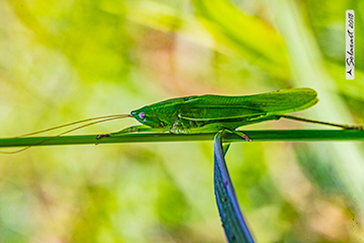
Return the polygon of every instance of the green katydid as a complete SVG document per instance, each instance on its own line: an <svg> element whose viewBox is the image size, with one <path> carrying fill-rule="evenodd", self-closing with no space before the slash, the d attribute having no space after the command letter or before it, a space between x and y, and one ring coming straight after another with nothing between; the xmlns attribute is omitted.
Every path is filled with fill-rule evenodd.
<svg viewBox="0 0 364 243"><path fill-rule="evenodd" d="M308 88L299 88L295 89L286 89L273 92L252 95L238 96L205 95L199 96L190 96L170 99L140 108L131 112L130 115L143 124L127 128L115 133L97 135L98 139L107 136L118 136L132 132L153 132L158 131L163 132L168 131L175 134L204 133L211 133L223 130L238 134L248 141L252 141L245 135L235 129L242 126L270 120L276 120L284 118L339 127L345 129L362 129L362 126L348 126L296 117L284 114L306 109L314 105L318 102L316 90Z"/></svg>
<svg viewBox="0 0 364 243"><path fill-rule="evenodd" d="M115 133L101 134L96 137L98 140L104 137L117 136L121 136L125 134L136 132L169 132L175 134L215 133L222 130L237 134L246 140L251 141L243 132L236 130L242 126L272 120L276 120L283 118L338 127L344 129L363 129L363 126L350 126L331 123L302 118L285 114L306 109L314 105L318 102L316 90L308 88L298 88L294 89L285 89L271 92L252 95L238 96L207 95L197 96L191 96L169 99L131 111L130 115L126 114L121 114L91 118L70 123L21 136L19 137L23 137L86 122L91 122L86 124L61 133L54 137L57 137L84 127L99 123L129 117L133 117L143 125L132 126ZM29 146L16 152L22 151L32 146Z"/></svg>

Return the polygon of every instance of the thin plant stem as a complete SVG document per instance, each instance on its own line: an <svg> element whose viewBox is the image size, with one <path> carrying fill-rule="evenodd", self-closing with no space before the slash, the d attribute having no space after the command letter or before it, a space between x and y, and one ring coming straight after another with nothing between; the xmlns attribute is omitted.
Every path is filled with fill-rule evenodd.
<svg viewBox="0 0 364 243"><path fill-rule="evenodd" d="M0 138L0 147L5 148L16 147L39 146L64 145L89 144L126 143L141 143L164 142L180 142L203 141L213 141L215 133L197 134L188 134L178 135L167 133L136 133L134 134L127 134L120 136L104 137L101 139L96 139L97 135L62 136L54 137L32 137L10 138ZM243 132L254 142L290 141L300 142L315 141L364 141L364 130L247 130ZM223 138L225 142L246 142L245 139L234 134L225 133Z"/></svg>

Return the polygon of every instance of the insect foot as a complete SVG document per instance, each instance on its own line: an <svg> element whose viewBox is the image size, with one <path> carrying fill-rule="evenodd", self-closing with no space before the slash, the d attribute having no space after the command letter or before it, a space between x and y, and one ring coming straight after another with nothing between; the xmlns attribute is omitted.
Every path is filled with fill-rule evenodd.
<svg viewBox="0 0 364 243"><path fill-rule="evenodd" d="M251 142L254 141L250 138L244 133L240 131L235 130L235 131L232 132L241 137L248 142Z"/></svg>
<svg viewBox="0 0 364 243"><path fill-rule="evenodd" d="M362 125L342 125L341 128L345 130L364 130L364 126Z"/></svg>
<svg viewBox="0 0 364 243"><path fill-rule="evenodd" d="M354 125L352 126L348 126L347 129L354 130L364 130L364 127L361 125Z"/></svg>
<svg viewBox="0 0 364 243"><path fill-rule="evenodd" d="M110 132L109 134L101 134L97 135L96 140L97 138L97 140L102 138L105 137L110 137L111 136Z"/></svg>

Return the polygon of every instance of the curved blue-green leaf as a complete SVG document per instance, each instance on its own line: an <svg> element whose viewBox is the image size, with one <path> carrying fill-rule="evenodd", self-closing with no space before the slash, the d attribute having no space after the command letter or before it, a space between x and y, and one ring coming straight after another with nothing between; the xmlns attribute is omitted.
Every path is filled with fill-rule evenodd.
<svg viewBox="0 0 364 243"><path fill-rule="evenodd" d="M214 182L216 201L222 223L228 242L250 243L254 243L254 240L244 219L240 209L239 205L232 182L228 171L224 157L227 151L228 147L222 145L222 137L223 131L216 134L214 141Z"/></svg>

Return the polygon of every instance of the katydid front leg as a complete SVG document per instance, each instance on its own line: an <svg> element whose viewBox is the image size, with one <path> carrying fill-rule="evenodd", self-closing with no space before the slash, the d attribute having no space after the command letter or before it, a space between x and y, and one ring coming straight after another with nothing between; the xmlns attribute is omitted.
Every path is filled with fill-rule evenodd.
<svg viewBox="0 0 364 243"><path fill-rule="evenodd" d="M164 132L165 130L165 128L154 128L144 125L135 125L137 126L132 126L124 129L120 131L113 133L101 134L97 135L96 139L100 139L104 137L106 137L121 136L129 133L146 132Z"/></svg>

